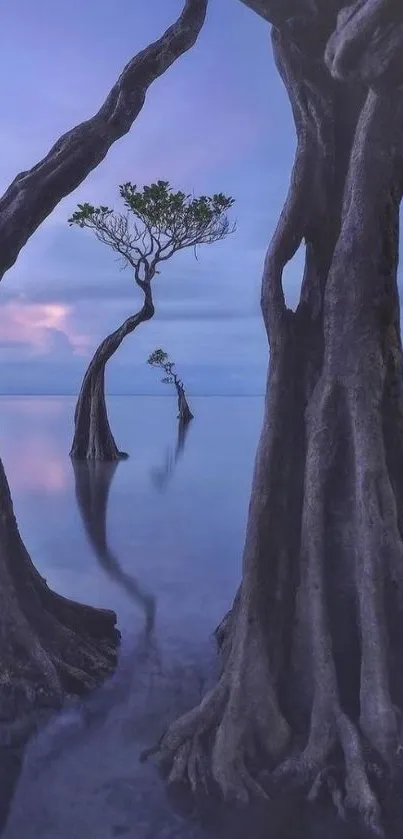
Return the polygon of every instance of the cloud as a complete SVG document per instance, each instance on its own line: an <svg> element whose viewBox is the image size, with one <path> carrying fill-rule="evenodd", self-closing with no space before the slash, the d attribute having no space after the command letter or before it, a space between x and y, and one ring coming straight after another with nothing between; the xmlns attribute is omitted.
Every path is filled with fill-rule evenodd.
<svg viewBox="0 0 403 839"><path fill-rule="evenodd" d="M0 307L0 345L2 349L25 351L28 355L37 356L43 356L55 352L66 354L81 354L87 350L88 340L86 336L78 333L74 328L71 316L72 308L59 302L51 302L35 303L25 299L21 293L18 297L4 302Z"/></svg>

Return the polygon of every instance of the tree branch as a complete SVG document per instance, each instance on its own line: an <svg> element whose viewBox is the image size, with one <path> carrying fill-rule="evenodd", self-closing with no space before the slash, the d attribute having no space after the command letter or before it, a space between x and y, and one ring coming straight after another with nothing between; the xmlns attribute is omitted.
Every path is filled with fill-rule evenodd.
<svg viewBox="0 0 403 839"><path fill-rule="evenodd" d="M147 90L151 83L165 72L177 58L191 48L196 41L205 19L208 0L186 0L182 13L176 22L168 28L162 37L136 55L126 66L98 112L94 116L62 135L44 158L29 171L20 173L15 179L0 200L0 237L1 245L0 268L0 279L15 262L21 249L41 223L53 210L63 197L71 193L104 158L112 144L128 132L143 106Z"/></svg>
<svg viewBox="0 0 403 839"><path fill-rule="evenodd" d="M283 37L278 29L272 31L273 51L277 67L285 85L291 102L297 135L297 150L288 194L276 229L266 255L263 274L261 300L262 313L271 346L281 337L286 307L282 283L282 277L285 266L294 256L304 237L309 235L313 206L316 212L320 212L321 197L315 172L315 167L320 167L321 157L315 121L316 113L312 105L312 91L309 99L306 95L305 84L309 84L304 75L298 72L296 61L300 61L300 56L288 39Z"/></svg>

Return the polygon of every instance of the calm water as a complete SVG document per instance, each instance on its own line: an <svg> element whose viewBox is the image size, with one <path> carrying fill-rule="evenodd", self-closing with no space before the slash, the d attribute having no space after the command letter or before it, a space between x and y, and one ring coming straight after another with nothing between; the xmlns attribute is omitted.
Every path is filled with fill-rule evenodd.
<svg viewBox="0 0 403 839"><path fill-rule="evenodd" d="M107 519L108 543L124 571L136 578L141 589L156 598L157 633L179 640L185 635L195 641L206 638L230 603L239 578L242 547L254 456L261 422L262 402L260 398L193 398L194 419L176 464L176 401L162 397L110 397L110 419L119 447L131 454L129 460L118 464L110 479ZM70 597L116 610L123 633L133 634L142 626L143 612L121 585L108 576L88 542L76 498L76 477L69 457L74 399L53 397L43 398L0 398L0 452L5 467L22 536L34 562L52 588Z"/></svg>
<svg viewBox="0 0 403 839"><path fill-rule="evenodd" d="M21 398L1 399L0 449L10 485L21 533L33 560L52 588L69 597L116 610L124 641L120 665L115 679L86 705L73 704L28 749L7 825L2 835L8 839L106 839L119 835L141 839L206 836L206 832L173 814L152 766L140 766L138 752L157 738L167 722L180 710L197 701L210 677L210 635L230 604L239 580L243 539L254 457L260 426L263 403L261 398L193 398L194 420L182 447L177 445L175 400L164 397L111 397L110 420L119 446L131 455L114 470L89 471L84 467L74 472L68 453L72 429L73 398ZM144 632L152 603L155 607L155 628L151 636ZM88 487L92 493L92 503L85 502ZM106 519L107 541L101 534Z"/></svg>

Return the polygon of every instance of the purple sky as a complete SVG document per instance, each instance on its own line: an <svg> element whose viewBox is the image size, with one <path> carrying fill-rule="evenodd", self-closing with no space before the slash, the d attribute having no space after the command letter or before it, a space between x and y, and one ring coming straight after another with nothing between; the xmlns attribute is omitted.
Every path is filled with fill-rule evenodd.
<svg viewBox="0 0 403 839"><path fill-rule="evenodd" d="M264 254L287 189L295 142L288 99L272 62L268 25L236 0L211 0L207 23L196 45L150 88L145 106L128 136L115 144L105 160L77 191L62 202L25 247L13 269L4 278L0 292L0 392L76 393L90 356L101 339L141 304L128 270L122 273L111 252L95 240L90 231L68 228L67 219L79 200L121 208L117 185L128 180L141 185L159 178L169 180L174 188L203 193L222 191L236 199L232 215L237 219L238 231L225 242L200 248L197 262L191 251L175 256L155 280L156 317L128 338L108 367L109 392L160 392L157 376L144 362L151 350L160 345L172 355L191 393L262 393L267 359L267 345L259 313L260 278ZM3 65L0 140L0 188L2 193L17 172L29 167L42 157L60 134L96 111L127 60L162 32L179 14L182 0L102 0L55 5L53 0L12 0L1 11L0 50ZM301 257L296 258L286 272L285 283L288 300L294 303L301 273Z"/></svg>

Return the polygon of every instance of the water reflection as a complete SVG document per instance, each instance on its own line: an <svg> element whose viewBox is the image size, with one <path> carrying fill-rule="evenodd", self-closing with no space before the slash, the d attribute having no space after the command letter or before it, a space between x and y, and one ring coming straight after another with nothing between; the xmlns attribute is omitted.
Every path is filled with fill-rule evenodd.
<svg viewBox="0 0 403 839"><path fill-rule="evenodd" d="M44 577L36 569L21 537L6 472L0 458L1 555L0 560L1 597L0 736L0 832L5 828L19 779L26 747L34 732L40 729L60 708L66 693L84 695L102 681L115 669L120 634L115 629L115 614L107 610L98 610L64 597L49 588Z"/></svg>
<svg viewBox="0 0 403 839"><path fill-rule="evenodd" d="M145 592L134 576L124 571L116 555L109 546L107 534L107 518L108 502L111 484L119 463L115 462L85 461L78 461L72 460L73 471L74 469L76 498L88 541L95 554L99 564L108 576L120 585L139 606L144 610L146 635L152 632L155 620L155 597Z"/></svg>
<svg viewBox="0 0 403 839"><path fill-rule="evenodd" d="M196 400L197 416L183 460L183 440L172 423L172 402L167 398L115 398L110 403L113 423L132 458L107 474L101 464L101 477L74 473L68 457L74 401L66 398L61 416L49 412L46 401L38 400L44 411L22 411L16 399L4 413L0 434L21 525L44 574L65 595L116 608L123 633L123 647L116 675L85 702L70 702L59 716L29 744L3 839L71 839L75 836L108 839L119 835L132 839L209 839L217 833L180 819L172 810L152 763L140 764L139 753L157 741L165 728L183 711L198 703L214 679L215 647L208 638L228 608L239 581L239 560L254 452L260 421L260 401ZM36 492L19 484L15 456L20 440L27 440L35 450L39 433L47 442L47 452L42 448L44 463L56 458L68 475L64 490L50 494L42 482L40 463L35 461ZM111 553L127 583L126 569L140 594L155 593L158 601L158 619L153 633L147 633L146 609L140 600L129 599L117 576ZM167 491L159 494L150 479L150 472L173 433L173 462L177 451L178 471L168 470ZM249 823L239 836L261 839ZM235 827L220 837L239 839Z"/></svg>
<svg viewBox="0 0 403 839"><path fill-rule="evenodd" d="M260 421L260 402L244 400L200 401L190 447L167 493L158 497L149 480L150 464L157 462L159 448L168 430L172 406L168 399L156 401L110 399L114 425L133 457L109 473L101 467L102 478L84 474L76 477L77 500L89 543L84 541L74 499L73 474L67 457L74 401L66 399L64 412L54 423L45 407L38 415L44 437L48 439L48 459L56 453L67 474L66 490L50 496L43 484L38 463L37 492L16 491L17 513L30 546L37 540L35 555L42 571L62 593L92 601L98 605L117 605L121 624L127 612L130 640L125 634L118 668L112 679L83 702L73 701L27 746L17 787L21 755L8 749L0 769L0 830L3 839L111 839L119 835L129 839L309 839L347 839L332 810L312 823L312 812L287 802L281 825L265 812L262 817L233 808L232 823L201 824L182 820L172 809L152 764L140 764L138 757L180 713L198 703L214 680L215 650L206 641L229 606L239 581L238 555L241 549L253 458ZM135 561L136 572L158 596L158 620L153 634L134 625L138 605L143 624L145 586L135 583L134 603L109 581L116 580L116 558L108 546L107 511L117 554ZM17 466L11 455L22 438L35 447L38 429L34 428L33 410L23 413L15 402L1 422L0 434L14 495ZM12 795L11 812L3 830ZM354 828L347 838L358 839ZM401 838L401 818L396 836Z"/></svg>
<svg viewBox="0 0 403 839"><path fill-rule="evenodd" d="M151 471L151 478L156 488L160 491L164 491L167 487L172 477L178 462L183 455L190 427L190 422L184 423L179 420L177 431L176 443L173 449L168 450L164 463L161 467L154 467Z"/></svg>

